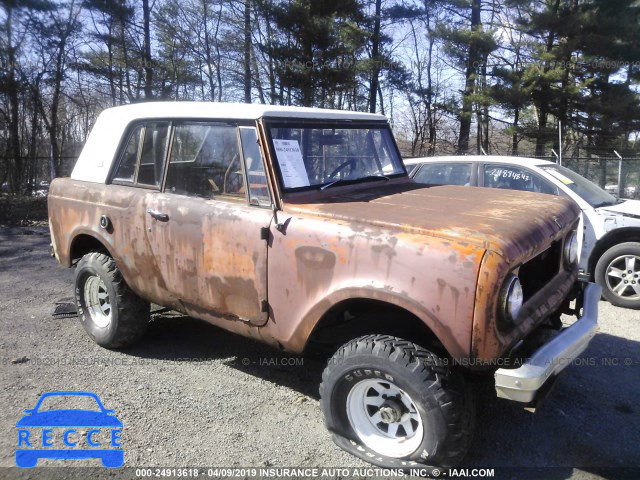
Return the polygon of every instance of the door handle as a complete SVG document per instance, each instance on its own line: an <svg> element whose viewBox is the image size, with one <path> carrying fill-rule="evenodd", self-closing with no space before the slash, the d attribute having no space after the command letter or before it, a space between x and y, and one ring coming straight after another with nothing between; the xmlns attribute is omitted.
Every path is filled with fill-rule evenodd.
<svg viewBox="0 0 640 480"><path fill-rule="evenodd" d="M160 212L152 209L148 209L147 212L150 215L155 219L162 222L165 222L169 221L169 216L165 213Z"/></svg>

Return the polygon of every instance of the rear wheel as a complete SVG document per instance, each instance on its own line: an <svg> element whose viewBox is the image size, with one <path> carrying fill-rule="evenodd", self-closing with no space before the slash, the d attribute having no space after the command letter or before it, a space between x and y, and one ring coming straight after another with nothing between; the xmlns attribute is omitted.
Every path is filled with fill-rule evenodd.
<svg viewBox="0 0 640 480"><path fill-rule="evenodd" d="M98 344L107 348L117 348L131 345L144 334L150 317L150 304L136 295L127 285L112 258L100 253L91 253L84 256L77 264L75 278L75 295L78 315L86 332Z"/></svg>
<svg viewBox="0 0 640 480"><path fill-rule="evenodd" d="M616 245L605 252L598 261L595 271L595 278L597 283L602 286L604 297L614 305L627 308L640 309L640 242L627 242Z"/></svg>
<svg viewBox="0 0 640 480"><path fill-rule="evenodd" d="M396 337L383 335L369 335L354 340L341 347L329 362L320 388L321 404L327 427L340 447L365 460L380 466L389 468L416 465L447 467L457 464L465 454L472 436L474 419L474 412L470 393L461 376L447 368L445 360L415 344Z"/></svg>

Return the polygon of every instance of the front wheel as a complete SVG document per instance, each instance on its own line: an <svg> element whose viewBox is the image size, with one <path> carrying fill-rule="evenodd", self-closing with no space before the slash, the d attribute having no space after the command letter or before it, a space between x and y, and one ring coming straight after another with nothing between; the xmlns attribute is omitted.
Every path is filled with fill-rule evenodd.
<svg viewBox="0 0 640 480"><path fill-rule="evenodd" d="M125 282L113 259L106 255L99 253L91 253L84 256L78 263L75 274L75 295L78 315L86 332L98 344L107 348L118 348L130 345L140 338L144 333L150 318L150 304L136 295Z"/></svg>
<svg viewBox="0 0 640 480"><path fill-rule="evenodd" d="M595 271L595 281L603 288L603 295L611 304L621 307L635 309L640 309L640 242L626 242L615 246L606 251L599 259Z"/></svg>
<svg viewBox="0 0 640 480"><path fill-rule="evenodd" d="M474 411L470 393L461 377L443 364L444 360L414 343L387 335L369 335L351 341L339 349L330 361L324 373L320 389L321 403L326 425L338 446L363 459L384 468L404 468L412 466L450 467L456 465L466 453L473 433Z"/></svg>

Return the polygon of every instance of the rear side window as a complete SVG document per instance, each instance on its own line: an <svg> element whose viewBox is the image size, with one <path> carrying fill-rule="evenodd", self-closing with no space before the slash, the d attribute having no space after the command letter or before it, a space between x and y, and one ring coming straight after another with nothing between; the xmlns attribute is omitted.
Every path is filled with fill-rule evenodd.
<svg viewBox="0 0 640 480"><path fill-rule="evenodd" d="M138 125L130 131L124 150L121 154L120 162L111 180L118 182L135 184L160 188L162 181L170 129L170 122L151 122Z"/></svg>
<svg viewBox="0 0 640 480"><path fill-rule="evenodd" d="M137 183L140 184L158 187L161 185L169 133L169 122L148 123L144 130L144 138L142 146L140 165L137 179Z"/></svg>
<svg viewBox="0 0 640 480"><path fill-rule="evenodd" d="M535 174L527 169L510 165L488 164L484 166L484 187L516 190L557 195L557 189L551 183Z"/></svg>
<svg viewBox="0 0 640 480"><path fill-rule="evenodd" d="M469 186L471 181L471 163L425 163L414 177L415 182L433 185L450 185Z"/></svg>
<svg viewBox="0 0 640 480"><path fill-rule="evenodd" d="M211 198L218 196L245 198L244 177L236 127L206 124L202 123L176 125L175 127L168 169L165 191L186 195L204 198Z"/></svg>
<svg viewBox="0 0 640 480"><path fill-rule="evenodd" d="M135 178L136 168L143 136L144 132L144 128L141 124L131 132L124 151L122 155L120 163L114 175L113 180L128 182L133 182Z"/></svg>
<svg viewBox="0 0 640 480"><path fill-rule="evenodd" d="M262 206L270 206L271 204L264 164L258 141L257 130L253 127L239 127L240 135L243 153L245 169L247 174L249 189L249 199L251 204Z"/></svg>

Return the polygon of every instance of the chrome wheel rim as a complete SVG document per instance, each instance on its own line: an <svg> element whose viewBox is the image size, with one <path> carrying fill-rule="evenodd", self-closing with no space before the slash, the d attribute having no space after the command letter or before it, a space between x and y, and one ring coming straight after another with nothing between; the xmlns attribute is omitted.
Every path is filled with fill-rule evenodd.
<svg viewBox="0 0 640 480"><path fill-rule="evenodd" d="M622 255L613 260L608 266L606 272L606 282L607 286L614 294L623 299L634 300L640 299L640 257L633 255Z"/></svg>
<svg viewBox="0 0 640 480"><path fill-rule="evenodd" d="M85 305L94 323L100 328L105 328L111 323L111 305L108 293L105 284L101 278L97 276L90 276L87 280L84 286L84 295Z"/></svg>
<svg viewBox="0 0 640 480"><path fill-rule="evenodd" d="M352 428L362 442L371 449L388 457L399 458L408 456L415 452L422 442L424 431L423 422L412 399L408 394L393 383L385 380L373 379L367 379L359 382L349 392L347 400L347 415Z"/></svg>

